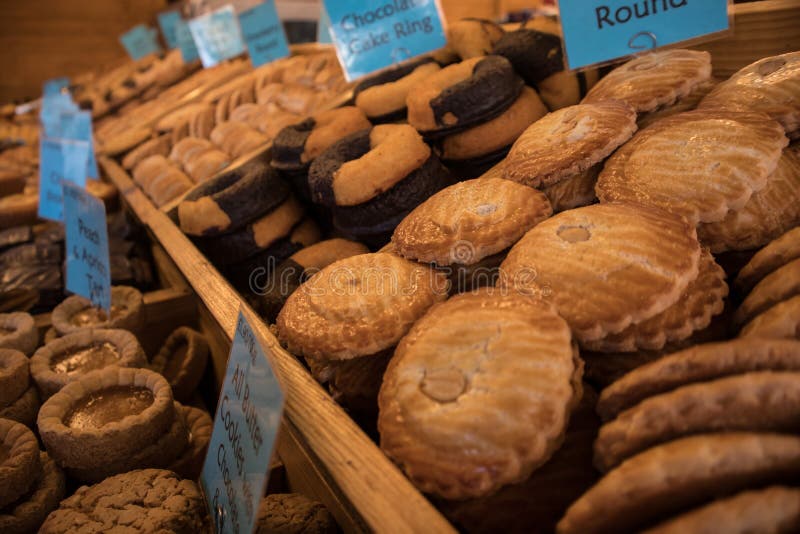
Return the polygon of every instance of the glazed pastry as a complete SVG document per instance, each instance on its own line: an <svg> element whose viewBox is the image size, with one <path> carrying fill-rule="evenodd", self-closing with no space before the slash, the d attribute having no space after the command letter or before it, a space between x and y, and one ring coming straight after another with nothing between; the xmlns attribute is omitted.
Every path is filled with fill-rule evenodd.
<svg viewBox="0 0 800 534"><path fill-rule="evenodd" d="M440 71L440 66L429 58L423 58L382 72L367 78L359 83L353 90L355 104L366 116L370 121L376 124L394 122L404 119L406 115L406 100L410 92L427 77Z"/></svg>
<svg viewBox="0 0 800 534"><path fill-rule="evenodd" d="M569 324L579 342L595 341L659 314L675 303L691 281L697 278L700 252L694 228L681 218L659 210L646 210L634 204L600 204L562 212L535 226L514 246L501 266L501 287L514 287L531 295L539 295L552 302Z"/></svg>
<svg viewBox="0 0 800 534"><path fill-rule="evenodd" d="M794 339L800 340L800 294L773 306L753 319L742 328L740 335L742 337L775 338Z"/></svg>
<svg viewBox="0 0 800 534"><path fill-rule="evenodd" d="M420 203L451 182L451 178L436 156L418 133L408 125L381 125L352 134L335 143L313 162L309 171L308 181L313 201L331 208L335 226L343 233L376 248L385 244L394 228L404 216Z"/></svg>
<svg viewBox="0 0 800 534"><path fill-rule="evenodd" d="M255 534L336 534L339 530L334 518L322 503L313 501L298 493L285 494L270 494L263 498L259 505L255 530Z"/></svg>
<svg viewBox="0 0 800 534"><path fill-rule="evenodd" d="M736 285L741 291L748 292L760 281L766 276L779 268L795 259L800 258L800 227L788 231L755 254L752 258L740 271L736 280Z"/></svg>
<svg viewBox="0 0 800 534"><path fill-rule="evenodd" d="M544 187L541 189L550 202L554 213L589 205L597 202L595 191L597 179L602 168L602 164L596 164L585 171L561 180L553 185Z"/></svg>
<svg viewBox="0 0 800 534"><path fill-rule="evenodd" d="M516 100L524 85L522 80L515 74L510 62L501 56L493 55L473 58L447 67L423 79L408 95L406 103L408 108L408 122L421 133L427 137L437 137L458 132L498 116Z"/></svg>
<svg viewBox="0 0 800 534"><path fill-rule="evenodd" d="M111 477L98 484L79 488L75 494L61 502L57 509L49 515L39 531L43 534L56 534L68 531L76 525L81 525L81 531L90 534L124 528L142 532L148 531L153 532L169 531L174 532L203 532L209 528L205 508L205 502L195 482L181 479L172 472L156 469L143 469ZM129 512L134 508L138 512L132 516Z"/></svg>
<svg viewBox="0 0 800 534"><path fill-rule="evenodd" d="M680 114L662 120L637 134L608 159L598 179L596 190L600 202L635 201L683 215L693 224L722 221L729 212L742 209L753 194L766 186L769 175L775 171L783 149L789 143L779 124L762 114L733 112L718 110L699 110Z"/></svg>
<svg viewBox="0 0 800 534"><path fill-rule="evenodd" d="M700 109L719 108L732 110L764 112L782 124L787 134L793 139L800 136L800 104L797 99L800 92L800 52L791 52L786 54L764 58L745 67L717 86L700 104Z"/></svg>
<svg viewBox="0 0 800 534"><path fill-rule="evenodd" d="M572 344L569 327L551 307L518 294L498 295L484 290L457 296L430 309L401 341L386 372L379 396L381 447L422 491L450 499L460 499L491 494L504 485L523 481L538 467L547 461L563 440L571 412L580 401L582 364ZM508 418L506 413L512 405L517 416Z"/></svg>
<svg viewBox="0 0 800 534"><path fill-rule="evenodd" d="M712 77L694 87L689 94L684 97L680 98L673 104L662 106L651 112L640 114L637 120L638 128L643 129L664 118L670 117L679 113L696 109L702 100L719 84L720 80Z"/></svg>
<svg viewBox="0 0 800 534"><path fill-rule="evenodd" d="M514 143L505 162L503 177L533 187L546 187L583 172L602 161L633 135L636 130L636 113L628 106L618 102L604 102L596 104L583 104L561 109L546 116L528 127Z"/></svg>
<svg viewBox="0 0 800 534"><path fill-rule="evenodd" d="M608 100L619 100L629 104L638 113L651 112L663 106L672 104L691 93L696 86L708 80L711 76L711 55L707 52L676 49L649 53L636 58L615 69L596 84L584 98L583 103L596 103Z"/></svg>
<svg viewBox="0 0 800 534"><path fill-rule="evenodd" d="M30 361L32 376L43 398L49 398L67 384L79 380L89 372L111 366L130 367L144 367L147 362L146 356L135 336L126 330L119 330L86 328L60 337L36 351Z"/></svg>
<svg viewBox="0 0 800 534"><path fill-rule="evenodd" d="M75 295L67 298L52 311L52 323L58 334L62 336L86 328L113 328L129 330L135 332L144 325L144 308L142 294L136 288L125 286L113 286L111 292L111 313L109 318L104 310L92 307L88 299Z"/></svg>
<svg viewBox="0 0 800 534"><path fill-rule="evenodd" d="M498 266L505 256L505 251L520 239L527 231L552 214L552 210L545 196L539 191L499 178L477 178L450 186L437 193L421 204L400 222L392 237L394 252L406 258L447 268L459 291L482 285L494 285ZM480 265L480 279L468 279L459 272L463 266ZM458 283L460 277L464 278L463 283ZM484 260L492 261L488 266Z"/></svg>
<svg viewBox="0 0 800 534"><path fill-rule="evenodd" d="M13 312L15 313L0 314L0 347L20 351L26 355L30 355L35 351L39 341L39 334L33 318L30 314L22 312Z"/></svg>
<svg viewBox="0 0 800 534"><path fill-rule="evenodd" d="M189 400L197 387L203 375L210 354L208 344L202 334L187 327L181 327L172 332L150 364L151 369L163 375L169 381L172 388L174 397L179 401L185 402Z"/></svg>

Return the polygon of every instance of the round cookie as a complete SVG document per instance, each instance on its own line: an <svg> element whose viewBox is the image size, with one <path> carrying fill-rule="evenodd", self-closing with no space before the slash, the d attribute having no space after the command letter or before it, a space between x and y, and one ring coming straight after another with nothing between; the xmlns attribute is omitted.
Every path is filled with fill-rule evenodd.
<svg viewBox="0 0 800 534"><path fill-rule="evenodd" d="M109 318L104 310L93 307L88 299L75 295L67 298L62 303L55 307L52 313L52 323L58 334L62 336L88 328L97 328L122 329L135 332L143 326L145 320L143 298L142 293L133 287L123 286L112 286L111 291L111 314Z"/></svg>
<svg viewBox="0 0 800 534"><path fill-rule="evenodd" d="M788 141L778 123L761 114L732 112L720 110L685 112L663 120L637 134L608 159L599 177L596 189L598 198L603 202L634 201L668 210L684 216L692 223L722 221L729 211L742 209L755 191L763 189L770 174L775 171L783 149Z"/></svg>
<svg viewBox="0 0 800 534"><path fill-rule="evenodd" d="M406 258L441 266L474 264L487 257L507 249L516 242L530 229L551 215L552 211L546 197L538 191L500 178L478 178L454 184L440 191L418 206L397 226L392 237L395 252Z"/></svg>
<svg viewBox="0 0 800 534"><path fill-rule="evenodd" d="M602 391L597 406L598 414L606 421L645 399L689 384L705 382L729 376L759 371L790 372L800 371L800 342L787 340L741 338L736 340L703 344L669 355L635 369Z"/></svg>
<svg viewBox="0 0 800 534"><path fill-rule="evenodd" d="M454 133L491 119L500 114L516 100L524 84L522 80L516 75L510 62L501 56L489 56L472 58L447 67L423 79L408 95L406 102L408 109L408 123L427 137L436 137Z"/></svg>
<svg viewBox="0 0 800 534"><path fill-rule="evenodd" d="M95 466L104 460L112 462L134 455L149 444L155 442L168 431L175 417L172 394L169 384L161 375L149 370L110 367L89 374L78 381L67 385L44 403L38 414L38 430L49 454L62 467L78 469Z"/></svg>
<svg viewBox="0 0 800 534"><path fill-rule="evenodd" d="M735 283L736 287L744 293L748 293L758 282L771 273L795 259L800 258L800 227L788 231L758 251L740 271L737 276Z"/></svg>
<svg viewBox="0 0 800 534"><path fill-rule="evenodd" d="M290 494L270 494L263 498L259 505L256 523L255 534L336 534L339 530L335 520L323 504L311 500L300 494L294 493Z"/></svg>
<svg viewBox="0 0 800 534"><path fill-rule="evenodd" d="M66 493L66 483L64 474L47 454L43 452L39 452L41 468L41 473L31 491L22 499L0 510L0 532L7 534L25 534L37 531L50 512L58 507L59 503Z"/></svg>
<svg viewBox="0 0 800 534"><path fill-rule="evenodd" d="M475 18L465 18L447 25L447 38L448 46L463 60L492 54L496 44L506 33L500 25L488 20Z"/></svg>
<svg viewBox="0 0 800 534"><path fill-rule="evenodd" d="M10 349L0 349L0 409L4 408L10 405L20 398L28 388L29 384L29 362L27 357L21 352Z"/></svg>
<svg viewBox="0 0 800 534"><path fill-rule="evenodd" d="M743 327L740 333L740 337L774 338L785 339L795 339L800 340L800 294L773 306L753 319Z"/></svg>
<svg viewBox="0 0 800 534"><path fill-rule="evenodd" d="M130 367L144 367L147 363L146 355L135 336L126 330L114 329L84 329L58 338L37 350L30 361L30 373L44 399L48 398L68 384L79 380L88 373L111 366Z"/></svg>
<svg viewBox="0 0 800 534"><path fill-rule="evenodd" d="M30 314L22 312L13 312L0 314L0 347L19 351L27 355L32 354L36 349L39 339L39 335L32 316Z"/></svg>
<svg viewBox="0 0 800 534"><path fill-rule="evenodd" d="M695 86L688 95L679 99L673 104L662 106L651 112L639 114L637 121L638 127L641 130L664 118L669 117L683 112L695 110L702 100L706 96L719 84L720 80L713 77Z"/></svg>
<svg viewBox="0 0 800 534"><path fill-rule="evenodd" d="M19 423L5 419L0 419L0 510L13 503L27 492L38 477L41 470L38 442L30 429Z"/></svg>
<svg viewBox="0 0 800 534"><path fill-rule="evenodd" d="M593 104L582 104L561 109L547 115L527 128L513 145L505 161L503 177L533 187L546 187L587 170L604 159L633 135L636 130L636 115L632 108L623 103L612 101Z"/></svg>
<svg viewBox="0 0 800 534"><path fill-rule="evenodd" d="M523 481L537 467L546 462L562 442L571 412L580 400L582 365L572 344L569 326L550 307L518 294L495 294L493 289L459 295L430 309L414 326L399 344L386 372L379 396L381 447L422 491L453 500L491 494L503 485ZM512 405L515 417L506 416Z"/></svg>
<svg viewBox="0 0 800 534"><path fill-rule="evenodd" d="M729 212L721 222L698 224L698 236L702 244L709 246L713 254L732 250L745 251L759 248L800 224L800 144L794 144L784 150L776 169L768 178L765 188L755 192L741 209Z"/></svg>
<svg viewBox="0 0 800 534"><path fill-rule="evenodd" d="M686 96L698 85L711 77L711 55L707 52L676 49L675 50L657 51L640 56L618 67L599 81L588 93L582 103L595 103L608 100L618 100L628 103L639 113L653 111L662 106L674 104L678 99Z"/></svg>
<svg viewBox="0 0 800 534"><path fill-rule="evenodd" d="M86 534L106 532L121 527L141 532L203 532L208 528L204 500L195 482L181 479L173 472L155 469L146 469L113 476L96 485L81 487L70 497L61 502L58 508L49 515L39 531L43 534L56 534L77 528Z"/></svg>
<svg viewBox="0 0 800 534"><path fill-rule="evenodd" d="M622 331L630 325L650 318L662 312L675 303L691 281L697 277L700 252L694 229L684 220L660 210L646 210L631 204L597 204L560 213L540 223L528 232L511 250L501 266L500 287L514 287L528 294L538 294L551 301L569 324L578 342L594 341Z"/></svg>
<svg viewBox="0 0 800 534"><path fill-rule="evenodd" d="M406 101L408 94L419 85L427 77L440 71L439 65L429 58L424 58L395 68L390 69L368 78L358 84L353 90L355 106L359 108L370 121L376 124L389 123L405 119L406 113Z"/></svg>
<svg viewBox="0 0 800 534"><path fill-rule="evenodd" d="M755 286L736 311L733 318L736 325L741 326L778 303L800 294L800 257L790 262L768 275Z"/></svg>
<svg viewBox="0 0 800 534"><path fill-rule="evenodd" d="M781 123L789 136L793 138L800 136L800 104L797 96L800 92L800 52L797 51L761 59L745 67L717 86L700 104L699 108L719 108L746 111L763 111Z"/></svg>
<svg viewBox="0 0 800 534"><path fill-rule="evenodd" d="M202 334L188 327L180 327L172 332L150 364L151 369L163 375L169 382L176 400L186 402L192 396L204 373L210 352L208 344Z"/></svg>

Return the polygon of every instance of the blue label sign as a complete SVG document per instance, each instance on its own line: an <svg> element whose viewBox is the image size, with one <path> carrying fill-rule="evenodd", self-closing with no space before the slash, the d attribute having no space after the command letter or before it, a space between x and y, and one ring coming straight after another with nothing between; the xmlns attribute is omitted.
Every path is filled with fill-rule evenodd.
<svg viewBox="0 0 800 534"><path fill-rule="evenodd" d="M43 218L58 221L63 221L63 181L69 181L74 183L85 188L89 146L87 142L64 139L54 139L43 136L40 140L40 170L38 215Z"/></svg>
<svg viewBox="0 0 800 534"><path fill-rule="evenodd" d="M203 66L207 68L215 65L220 62L237 56L243 53L245 48L241 30L235 10L230 4L221 8L190 20L188 24L199 53Z"/></svg>
<svg viewBox="0 0 800 534"><path fill-rule="evenodd" d="M181 19L176 24L176 37L178 45L181 51L182 58L184 62L191 62L195 60L200 56L187 22Z"/></svg>
<svg viewBox="0 0 800 534"><path fill-rule="evenodd" d="M274 0L268 0L261 4L240 14L239 19L242 32L247 45L252 65L256 67L261 65L289 55L288 43L280 20L277 13Z"/></svg>
<svg viewBox="0 0 800 534"><path fill-rule="evenodd" d="M559 9L568 64L569 69L576 69L622 57L641 51L695 38L704 35L729 30L728 0L704 0L700 1L676 0L559 0Z"/></svg>
<svg viewBox="0 0 800 534"><path fill-rule="evenodd" d="M150 54L161 52L161 48L157 40L157 32L155 29L139 24L124 34L119 38L132 60L137 60Z"/></svg>
<svg viewBox="0 0 800 534"><path fill-rule="evenodd" d="M63 182L64 219L66 238L66 289L91 300L93 306L104 309L109 314L111 305L111 285L109 251L105 207L102 201L92 195L82 188L69 182Z"/></svg>
<svg viewBox="0 0 800 534"><path fill-rule="evenodd" d="M324 7L330 18L333 37L339 58L349 81L445 46L446 40L437 5L435 0L384 0L377 2L370 0L324 0Z"/></svg>
<svg viewBox="0 0 800 534"><path fill-rule="evenodd" d="M216 533L251 533L255 524L258 507L268 478L270 461L283 410L284 396L260 342L244 314L240 311L217 409L211 438L201 477L201 483Z"/></svg>
<svg viewBox="0 0 800 534"><path fill-rule="evenodd" d="M329 44L333 43L330 32L330 25L331 27L330 19L323 5L320 5L320 15L317 27L317 42L323 44Z"/></svg>
<svg viewBox="0 0 800 534"><path fill-rule="evenodd" d="M45 135L50 138L67 139L79 141L86 141L89 145L86 175L91 178L99 178L99 173L94 150L91 111L79 111L72 101L66 102L52 102L54 97L45 97L41 118Z"/></svg>
<svg viewBox="0 0 800 534"><path fill-rule="evenodd" d="M178 42L177 38L176 25L181 19L180 13L177 11L166 11L158 14L157 18L160 29L168 48L171 49L178 47Z"/></svg>
<svg viewBox="0 0 800 534"><path fill-rule="evenodd" d="M60 77L45 81L43 88L43 96L46 97L58 94L60 94L64 88L65 90L69 85L69 79L65 77Z"/></svg>

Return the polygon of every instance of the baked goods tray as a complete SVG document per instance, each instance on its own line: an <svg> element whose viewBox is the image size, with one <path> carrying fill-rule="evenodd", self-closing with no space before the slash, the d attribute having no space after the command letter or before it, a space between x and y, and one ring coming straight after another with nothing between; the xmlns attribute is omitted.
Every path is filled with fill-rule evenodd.
<svg viewBox="0 0 800 534"><path fill-rule="evenodd" d="M258 321L253 326L272 354L274 369L284 387L286 398L285 415L278 443L278 454L285 464L290 483L307 488L329 508L346 532L455 532L454 528L415 487L315 380L296 358L283 349L264 322ZM164 212L156 208L116 161L104 156L97 158L105 175L119 189L121 197L166 252L189 283L228 342L232 340L240 307L256 318L255 312ZM218 383L224 374L226 362L221 358L214 358L214 371Z"/></svg>

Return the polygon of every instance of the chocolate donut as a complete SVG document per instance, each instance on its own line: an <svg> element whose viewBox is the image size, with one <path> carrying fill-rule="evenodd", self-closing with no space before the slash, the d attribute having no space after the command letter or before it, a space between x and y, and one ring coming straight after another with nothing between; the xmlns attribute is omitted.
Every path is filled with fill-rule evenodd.
<svg viewBox="0 0 800 534"><path fill-rule="evenodd" d="M354 97L355 105L364 112L369 119L375 124L394 122L404 119L406 114L406 99L410 90L426 77L441 70L439 66L432 58L423 58L398 67L387 70L366 79L358 84L354 90Z"/></svg>
<svg viewBox="0 0 800 534"><path fill-rule="evenodd" d="M476 57L447 67L421 81L407 97L408 122L427 137L434 138L452 134L496 117L504 111L517 99L524 85L523 80L515 73L511 63L506 58L496 55Z"/></svg>
<svg viewBox="0 0 800 534"><path fill-rule="evenodd" d="M178 216L181 229L187 234L197 236L214 236L240 228L266 212L280 205L289 195L289 185L281 179L277 172L260 160L255 160L221 175L200 185L189 192L178 207Z"/></svg>
<svg viewBox="0 0 800 534"><path fill-rule="evenodd" d="M334 144L313 163L309 171L309 184L314 201L331 208L335 227L348 236L378 248L387 241L393 229L406 214L430 196L452 182L452 177L414 129L407 125L380 125L371 129L355 133Z"/></svg>

